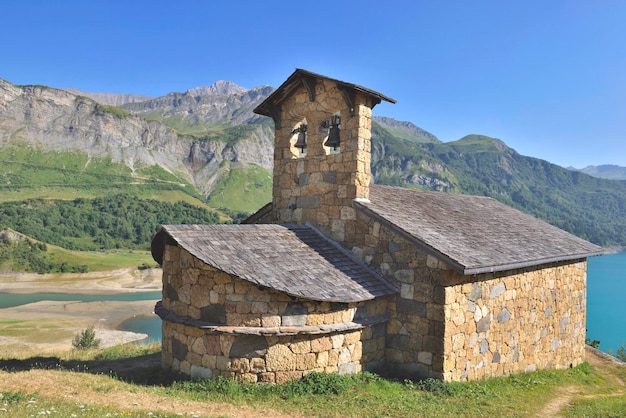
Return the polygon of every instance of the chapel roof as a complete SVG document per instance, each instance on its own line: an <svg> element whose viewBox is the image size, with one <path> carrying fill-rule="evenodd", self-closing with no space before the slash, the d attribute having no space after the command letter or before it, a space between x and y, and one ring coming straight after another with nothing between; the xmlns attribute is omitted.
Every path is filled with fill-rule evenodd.
<svg viewBox="0 0 626 418"><path fill-rule="evenodd" d="M275 108L278 107L296 91L299 87L303 86L309 91L309 95L312 101L315 95L314 86L314 81L319 79L335 82L342 91L354 91L363 93L371 97L373 100L372 108L383 100L392 103L396 103L395 100L380 93L365 87L332 78L318 74L302 69L296 69L285 82L284 82L261 103L254 109L254 113L275 118Z"/></svg>
<svg viewBox="0 0 626 418"><path fill-rule="evenodd" d="M545 222L488 197L463 195L387 186L371 185L369 200L357 199L354 203L357 209L392 229L409 241L438 258L455 270L466 275L508 270L561 261L580 259L602 253L602 248Z"/></svg>
<svg viewBox="0 0 626 418"><path fill-rule="evenodd" d="M256 225L164 225L152 240L152 253L156 261L162 264L163 248L166 242L176 243L200 260L215 268L259 286L274 289L296 297L318 301L341 302L359 302L397 293L397 289L351 254L310 225L291 225L260 224Z"/></svg>

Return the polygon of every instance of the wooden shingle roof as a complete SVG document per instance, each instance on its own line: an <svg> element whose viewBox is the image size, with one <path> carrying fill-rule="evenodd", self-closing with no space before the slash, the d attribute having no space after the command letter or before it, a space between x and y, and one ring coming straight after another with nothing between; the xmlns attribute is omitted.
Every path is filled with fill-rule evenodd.
<svg viewBox="0 0 626 418"><path fill-rule="evenodd" d="M341 302L357 302L397 293L394 287L344 249L328 239L312 226L304 225L288 225L261 224L257 225L164 225L154 238L152 244L153 256L157 262L162 263L163 245L172 240L191 254L214 268L262 287L274 289L296 297L318 301Z"/></svg>
<svg viewBox="0 0 626 418"><path fill-rule="evenodd" d="M602 248L586 241L547 223L490 198L385 186L371 185L369 200L357 200L354 207L384 224L411 242L437 257L455 270L466 275L528 267L551 262L580 259L602 253Z"/></svg>

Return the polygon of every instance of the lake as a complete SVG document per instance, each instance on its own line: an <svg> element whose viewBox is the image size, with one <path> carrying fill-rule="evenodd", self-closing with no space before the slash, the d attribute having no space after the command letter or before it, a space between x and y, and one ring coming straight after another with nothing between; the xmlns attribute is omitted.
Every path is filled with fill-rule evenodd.
<svg viewBox="0 0 626 418"><path fill-rule="evenodd" d="M626 343L626 252L592 257L588 260L587 288L587 338L600 341L600 349L605 352L611 350L614 354L619 346ZM161 300L161 292L139 292L114 295L84 295L49 293L27 294L14 294L0 293L0 308L12 307L44 300L65 301L106 301ZM157 342L161 340L161 318L154 316L139 316L128 319L118 326L120 330L148 334L147 342Z"/></svg>
<svg viewBox="0 0 626 418"><path fill-rule="evenodd" d="M587 291L587 338L600 341L600 349L606 353L610 350L614 353L622 344L626 345L626 252L611 254L588 258Z"/></svg>
<svg viewBox="0 0 626 418"><path fill-rule="evenodd" d="M153 300L155 302L161 299L162 295L161 291L144 292L128 293L108 295L94 295L51 293L18 294L12 293L0 293L0 309L18 306L43 301L78 301L83 302L106 301L130 301ZM155 315L149 316L138 316L127 319L119 325L118 329L124 331L129 331L148 335L147 339L140 341L146 343L159 342L161 339L161 319Z"/></svg>
<svg viewBox="0 0 626 418"><path fill-rule="evenodd" d="M46 300L51 301L79 301L83 302L102 301L127 301L150 300L160 300L162 295L160 291L156 292L141 292L106 295L90 295L74 294L52 293L36 293L30 294L8 293L0 293L0 309L38 302Z"/></svg>

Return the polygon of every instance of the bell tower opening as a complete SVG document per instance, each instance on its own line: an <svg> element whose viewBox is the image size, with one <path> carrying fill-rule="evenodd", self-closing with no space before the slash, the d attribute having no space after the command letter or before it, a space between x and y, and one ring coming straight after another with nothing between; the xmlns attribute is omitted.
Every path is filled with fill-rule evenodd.
<svg viewBox="0 0 626 418"><path fill-rule="evenodd" d="M341 139L341 111L336 111L338 112L334 112L330 119L324 121L322 125L323 128L327 129L328 134L324 141L324 145L326 154L336 154L340 153Z"/></svg>
<svg viewBox="0 0 626 418"><path fill-rule="evenodd" d="M291 132L292 135L291 140L293 142L292 151L293 155L297 156L298 158L302 158L306 156L307 144L307 135L308 125L305 117Z"/></svg>

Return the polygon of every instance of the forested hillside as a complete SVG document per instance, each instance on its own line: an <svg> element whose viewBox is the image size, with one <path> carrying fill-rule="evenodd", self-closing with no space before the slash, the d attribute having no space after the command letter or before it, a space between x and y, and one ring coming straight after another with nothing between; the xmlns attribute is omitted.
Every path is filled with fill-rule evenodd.
<svg viewBox="0 0 626 418"><path fill-rule="evenodd" d="M53 200L33 199L17 202L5 202L0 207L0 229L10 228L43 242L56 245L67 249L86 251L116 249L137 249L148 250L152 238L162 224L171 223L178 224L201 223L207 224L218 223L219 219L217 213L182 201L174 203L140 199L128 194L119 194L96 199Z"/></svg>
<svg viewBox="0 0 626 418"><path fill-rule="evenodd" d="M376 182L408 187L424 187L448 192L489 196L545 220L570 232L600 245L608 246L613 245L626 246L626 181L599 179L580 172L571 171L543 160L520 155L500 140L480 135L469 135L457 141L446 143L420 143L403 140L393 136L383 128L374 128L372 170Z"/></svg>

